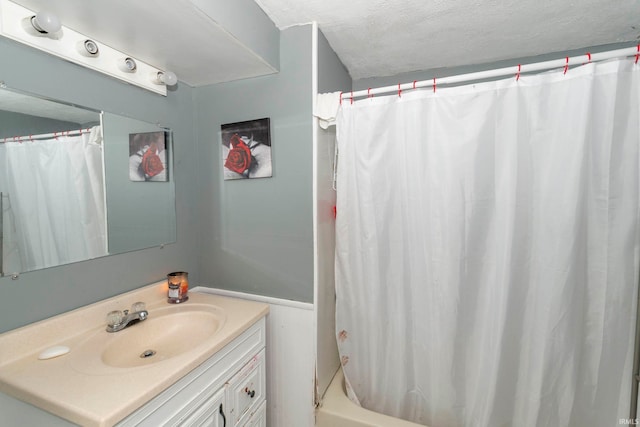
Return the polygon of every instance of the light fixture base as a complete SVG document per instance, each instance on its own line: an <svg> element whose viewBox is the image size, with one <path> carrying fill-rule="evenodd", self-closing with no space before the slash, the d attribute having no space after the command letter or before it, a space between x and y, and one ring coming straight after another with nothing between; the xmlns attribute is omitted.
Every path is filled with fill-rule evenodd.
<svg viewBox="0 0 640 427"><path fill-rule="evenodd" d="M125 53L112 48L105 44L62 25L58 32L50 33L40 33L31 23L31 19L36 13L9 0L0 0L0 35L9 38L72 62L164 96L167 94L166 85L159 85L152 82L148 76L164 71L152 66ZM124 57L134 61L135 66L133 71L122 70L120 64ZM89 46L85 43L91 42Z"/></svg>

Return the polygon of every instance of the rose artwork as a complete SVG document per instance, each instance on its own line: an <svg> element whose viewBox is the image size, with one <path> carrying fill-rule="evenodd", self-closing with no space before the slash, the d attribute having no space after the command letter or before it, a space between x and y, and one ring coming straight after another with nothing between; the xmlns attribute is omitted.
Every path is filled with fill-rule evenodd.
<svg viewBox="0 0 640 427"><path fill-rule="evenodd" d="M252 157L250 149L245 142L244 143L236 133L231 137L230 146L230 150L227 158L225 162L224 167L234 172L241 174L248 170L251 165Z"/></svg>
<svg viewBox="0 0 640 427"><path fill-rule="evenodd" d="M148 177L152 177L157 175L163 171L164 167L160 158L157 153L158 150L155 144L151 144L144 154L142 158L141 167L144 173Z"/></svg>
<svg viewBox="0 0 640 427"><path fill-rule="evenodd" d="M270 126L270 118L252 120L234 123L222 124L220 138L220 155L222 162L222 175L225 180L237 180L272 177L272 172Z"/></svg>

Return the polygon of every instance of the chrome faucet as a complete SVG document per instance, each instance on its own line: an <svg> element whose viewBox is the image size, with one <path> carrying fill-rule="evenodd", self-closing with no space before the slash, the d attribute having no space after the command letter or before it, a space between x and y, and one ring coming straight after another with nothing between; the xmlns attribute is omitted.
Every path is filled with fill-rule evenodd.
<svg viewBox="0 0 640 427"><path fill-rule="evenodd" d="M139 322L147 319L148 315L144 302L136 302L131 306L131 311L127 310L122 311L118 310L111 311L107 315L107 323L106 332L117 332L135 324Z"/></svg>

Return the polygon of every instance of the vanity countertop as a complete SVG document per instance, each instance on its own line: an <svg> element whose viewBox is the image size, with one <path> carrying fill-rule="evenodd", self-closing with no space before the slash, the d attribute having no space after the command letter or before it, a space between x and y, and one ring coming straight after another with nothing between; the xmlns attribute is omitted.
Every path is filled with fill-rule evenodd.
<svg viewBox="0 0 640 427"><path fill-rule="evenodd" d="M4 333L0 335L0 391L83 426L112 426L141 406L199 365L247 329L269 311L268 304L190 291L188 301L173 305L166 302L166 280ZM193 348L163 360L140 366L126 367L103 366L94 370L88 361L100 365L100 356L92 354L96 346L87 343L107 343L126 331L108 333L104 330L106 314L111 311L128 309L136 301L144 301L151 320L157 312L188 310L197 307L206 307L219 315L220 325L214 335L201 340ZM46 360L39 360L38 356L45 350L55 346L66 346L71 350L66 354Z"/></svg>

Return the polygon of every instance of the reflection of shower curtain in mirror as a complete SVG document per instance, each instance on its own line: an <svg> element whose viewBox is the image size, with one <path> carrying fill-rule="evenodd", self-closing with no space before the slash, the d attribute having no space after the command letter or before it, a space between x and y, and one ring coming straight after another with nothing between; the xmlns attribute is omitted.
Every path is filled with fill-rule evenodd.
<svg viewBox="0 0 640 427"><path fill-rule="evenodd" d="M15 220L13 210L11 207L11 199L8 193L4 193L0 192L2 211L2 252L0 273L4 274L24 271L22 264L16 235ZM0 154L0 158L2 158L3 154ZM6 188L3 184L2 188Z"/></svg>
<svg viewBox="0 0 640 427"><path fill-rule="evenodd" d="M15 223L15 235L20 257L19 263L7 264L10 259L6 251L4 272L27 271L106 255L106 229L101 134L100 127L96 126L88 133L76 136L60 136L52 139L17 142L5 142L2 146L6 182L0 190L9 194L12 216ZM2 245L5 250L10 244L10 235L7 231L8 222L5 214L5 230L7 242Z"/></svg>

